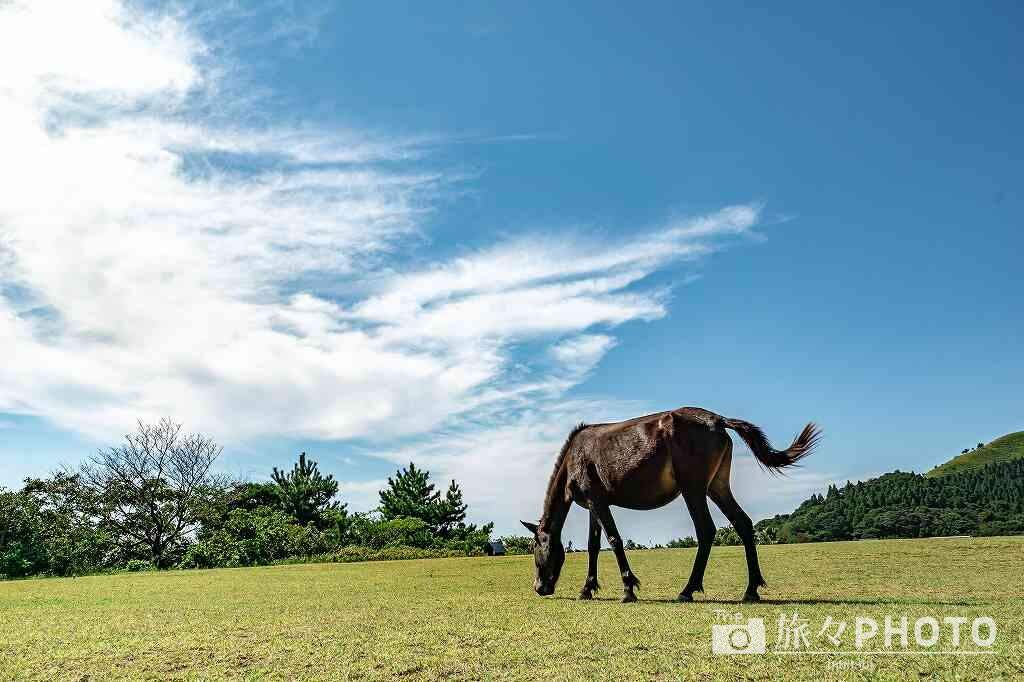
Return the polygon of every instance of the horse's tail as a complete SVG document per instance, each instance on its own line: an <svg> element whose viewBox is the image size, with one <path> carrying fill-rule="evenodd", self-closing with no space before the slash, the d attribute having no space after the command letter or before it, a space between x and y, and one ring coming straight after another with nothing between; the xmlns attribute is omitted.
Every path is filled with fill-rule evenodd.
<svg viewBox="0 0 1024 682"><path fill-rule="evenodd" d="M735 431L741 437L751 450L760 464L770 471L780 470L794 465L813 451L821 436L821 432L814 423L808 423L788 448L784 450L775 450L760 427L742 420L723 418L724 426Z"/></svg>

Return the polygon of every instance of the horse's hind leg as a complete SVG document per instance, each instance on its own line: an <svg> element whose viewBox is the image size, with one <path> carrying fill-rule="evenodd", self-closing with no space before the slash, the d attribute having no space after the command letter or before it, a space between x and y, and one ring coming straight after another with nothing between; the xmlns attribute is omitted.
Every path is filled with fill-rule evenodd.
<svg viewBox="0 0 1024 682"><path fill-rule="evenodd" d="M634 591L635 587L639 586L640 582L631 571L625 553L623 543L607 505L602 502L591 502L591 510L597 517L606 534L609 543L615 555L623 582L624 588L624 595L621 602L636 602L637 598Z"/></svg>
<svg viewBox="0 0 1024 682"><path fill-rule="evenodd" d="M729 483L730 461L726 458L709 488L708 495L726 516L735 529L742 540L744 545L748 570L748 584L742 601L759 601L758 588L766 585L759 567L754 535L753 525L750 518L741 508L733 497Z"/></svg>
<svg viewBox="0 0 1024 682"><path fill-rule="evenodd" d="M588 573L585 583L579 595L579 599L591 599L594 592L598 590L599 586L597 574L598 562L601 546L601 526L598 518L595 513L591 510L588 543L588 552L589 556Z"/></svg>
<svg viewBox="0 0 1024 682"><path fill-rule="evenodd" d="M707 504L707 498L704 492L684 491L683 496L693 520L697 534L698 548L690 578L678 597L679 601L693 601L693 593L697 591L703 592L703 577L715 535L715 526Z"/></svg>

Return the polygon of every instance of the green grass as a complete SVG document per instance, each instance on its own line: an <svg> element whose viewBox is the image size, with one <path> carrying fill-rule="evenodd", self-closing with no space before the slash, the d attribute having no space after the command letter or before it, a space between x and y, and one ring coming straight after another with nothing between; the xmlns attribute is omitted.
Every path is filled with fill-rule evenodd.
<svg viewBox="0 0 1024 682"><path fill-rule="evenodd" d="M716 547L711 556L703 599L689 605L672 602L690 569L694 549L631 552L632 567L643 582L639 604L619 604L620 588L611 554L601 553L603 592L591 603L574 599L585 574L586 554L571 554L554 597L541 598L532 593L532 557L468 558L151 573L0 582L0 678L71 679L141 678L344 679L592 679L827 679L872 678L1010 679L1024 675L1024 602L1021 573L1024 562L1024 537L880 541L768 546L759 549L770 589L761 591L767 601L754 605L734 604L745 584L742 548ZM770 647L779 614L797 612L811 621L813 639L825 616L851 621L858 615L883 620L885 616L993 616L999 627L994 656L714 656L709 641L716 610L766 618Z"/></svg>
<svg viewBox="0 0 1024 682"><path fill-rule="evenodd" d="M988 464L1009 461L1024 458L1024 431L1004 435L981 447L956 457L934 468L925 475L931 477L935 477L955 473L959 473L980 468Z"/></svg>

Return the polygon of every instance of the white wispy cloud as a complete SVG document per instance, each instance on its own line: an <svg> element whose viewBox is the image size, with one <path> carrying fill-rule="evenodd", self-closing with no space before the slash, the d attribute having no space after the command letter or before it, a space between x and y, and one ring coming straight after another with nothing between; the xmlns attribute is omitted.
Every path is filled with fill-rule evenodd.
<svg viewBox="0 0 1024 682"><path fill-rule="evenodd" d="M223 47L199 35L186 12L157 14L111 0L77 3L34 1L0 3L0 149L0 347L0 411L35 415L96 439L115 438L138 420L172 416L229 444L272 434L318 439L365 439L386 444L379 451L396 462L422 459L444 477L459 477L481 515L508 520L529 502L491 494L495 489L529 490L537 498L565 429L582 414L619 413L607 399L575 404L564 398L615 345L614 329L623 323L665 316L669 291L644 285L645 277L673 263L704 258L726 238L749 233L759 221L760 207L744 204L642 230L626 242L583 231L515 236L410 271L402 256L424 241L424 218L464 175L431 165L421 140L307 126L225 123L232 64ZM525 358L515 349L533 343L538 350ZM366 496L358 484L346 484L342 490Z"/></svg>
<svg viewBox="0 0 1024 682"><path fill-rule="evenodd" d="M556 361L578 374L584 374L594 367L616 343L614 338L605 334L582 334L562 341L552 346L550 351Z"/></svg>

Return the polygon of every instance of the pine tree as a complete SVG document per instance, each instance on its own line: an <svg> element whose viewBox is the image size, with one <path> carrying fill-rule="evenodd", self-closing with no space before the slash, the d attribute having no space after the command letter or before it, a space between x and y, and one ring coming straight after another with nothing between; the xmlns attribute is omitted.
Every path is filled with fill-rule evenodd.
<svg viewBox="0 0 1024 682"><path fill-rule="evenodd" d="M391 520L402 517L421 519L436 532L439 519L440 493L435 490L435 486L429 482L429 472L418 468L410 462L409 467L399 470L393 479L389 477L387 488L380 491L380 505L379 510L384 520Z"/></svg>
<svg viewBox="0 0 1024 682"><path fill-rule="evenodd" d="M467 506L463 499L463 494L457 483L452 480L443 498L429 479L429 471L423 470L410 463L408 467L399 470L393 478L389 478L387 487L380 492L380 505L378 509L384 521L405 517L417 518L425 522L434 536L443 541L464 540L479 535L485 540L493 528L493 524L486 524L478 528L475 524L466 524Z"/></svg>
<svg viewBox="0 0 1024 682"><path fill-rule="evenodd" d="M296 519L300 525L323 525L325 512L336 511L344 515L346 511L346 505L333 500L338 490L338 484L332 475L322 476L315 461L307 459L305 451L289 473L273 468L272 478L277 487L282 511Z"/></svg>
<svg viewBox="0 0 1024 682"><path fill-rule="evenodd" d="M456 528L465 527L464 523L466 516L467 506L463 501L463 494L456 482L452 480L445 497L438 506L438 533L443 536L449 536Z"/></svg>

